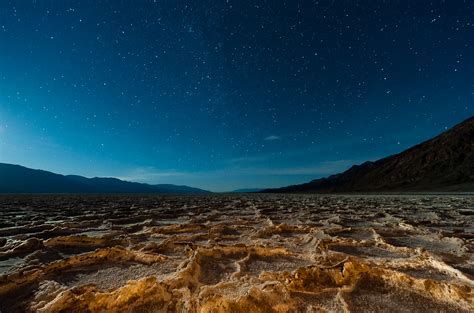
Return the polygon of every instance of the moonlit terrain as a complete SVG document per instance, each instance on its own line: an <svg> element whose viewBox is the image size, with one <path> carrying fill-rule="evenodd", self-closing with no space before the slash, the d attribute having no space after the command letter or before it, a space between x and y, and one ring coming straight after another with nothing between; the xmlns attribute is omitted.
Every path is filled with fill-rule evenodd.
<svg viewBox="0 0 474 313"><path fill-rule="evenodd" d="M163 197L127 196L3 196L1 201L0 234L0 312L38 311L43 312L228 312L376 312L468 312L474 310L473 290L474 266L474 196L353 196L267 195L220 195L216 196Z"/></svg>

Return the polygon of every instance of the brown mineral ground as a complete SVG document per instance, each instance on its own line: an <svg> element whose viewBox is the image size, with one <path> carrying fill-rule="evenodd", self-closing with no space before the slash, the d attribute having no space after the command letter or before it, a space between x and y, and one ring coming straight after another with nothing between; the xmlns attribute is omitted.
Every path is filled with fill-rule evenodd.
<svg viewBox="0 0 474 313"><path fill-rule="evenodd" d="M1 196L0 202L0 312L7 312L324 312L474 312L474 196L354 196L278 195L217 195L208 196Z"/></svg>

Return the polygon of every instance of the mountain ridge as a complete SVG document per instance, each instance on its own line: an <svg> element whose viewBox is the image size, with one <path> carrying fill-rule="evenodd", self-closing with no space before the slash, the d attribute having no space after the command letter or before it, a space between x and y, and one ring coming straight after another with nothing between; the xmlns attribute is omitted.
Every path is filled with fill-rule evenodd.
<svg viewBox="0 0 474 313"><path fill-rule="evenodd" d="M236 189L230 192L233 193L256 193L261 191L265 189L266 188L243 188L239 189Z"/></svg>
<svg viewBox="0 0 474 313"><path fill-rule="evenodd" d="M25 193L29 194L44 193L144 193L157 194L180 193L189 194L194 193L198 194L209 193L209 191L187 186L181 186L169 184L158 184L154 185L142 183L126 181L111 177L97 177L89 178L77 175L63 175L39 169L32 169L20 165L4 163L0 163L0 193Z"/></svg>
<svg viewBox="0 0 474 313"><path fill-rule="evenodd" d="M370 192L439 191L474 191L474 116L467 119L435 137L420 143L401 152L375 161L369 161L353 166L344 172L308 182L303 184L265 190L261 192L272 193L299 193Z"/></svg>

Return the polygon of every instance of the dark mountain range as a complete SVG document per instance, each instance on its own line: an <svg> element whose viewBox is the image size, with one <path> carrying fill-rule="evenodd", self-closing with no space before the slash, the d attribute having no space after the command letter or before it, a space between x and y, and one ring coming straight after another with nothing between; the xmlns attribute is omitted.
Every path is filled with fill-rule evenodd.
<svg viewBox="0 0 474 313"><path fill-rule="evenodd" d="M263 188L243 188L245 189L241 189L233 190L232 193L254 193L259 192L263 190Z"/></svg>
<svg viewBox="0 0 474 313"><path fill-rule="evenodd" d="M0 193L157 193L161 194L174 193L209 193L207 191L196 188L166 184L152 185L140 183L124 181L116 178L90 178L74 175L61 175L46 171L27 168L22 166L2 163L0 163Z"/></svg>
<svg viewBox="0 0 474 313"><path fill-rule="evenodd" d="M444 191L448 192L463 191L474 191L474 117L472 117L430 140L424 142L395 155L384 158L374 162L366 162L360 165L355 165L343 173L316 180L303 184L274 189L267 189L261 192L278 193L298 193L365 192L403 192Z"/></svg>

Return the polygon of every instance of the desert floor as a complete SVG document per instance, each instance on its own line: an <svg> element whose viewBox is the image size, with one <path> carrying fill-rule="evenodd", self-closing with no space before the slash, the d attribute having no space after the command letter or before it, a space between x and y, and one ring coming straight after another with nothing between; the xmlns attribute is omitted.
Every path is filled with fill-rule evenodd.
<svg viewBox="0 0 474 313"><path fill-rule="evenodd" d="M474 196L427 195L379 196L264 195L161 196L0 196L0 312L7 312L254 312L474 312Z"/></svg>

